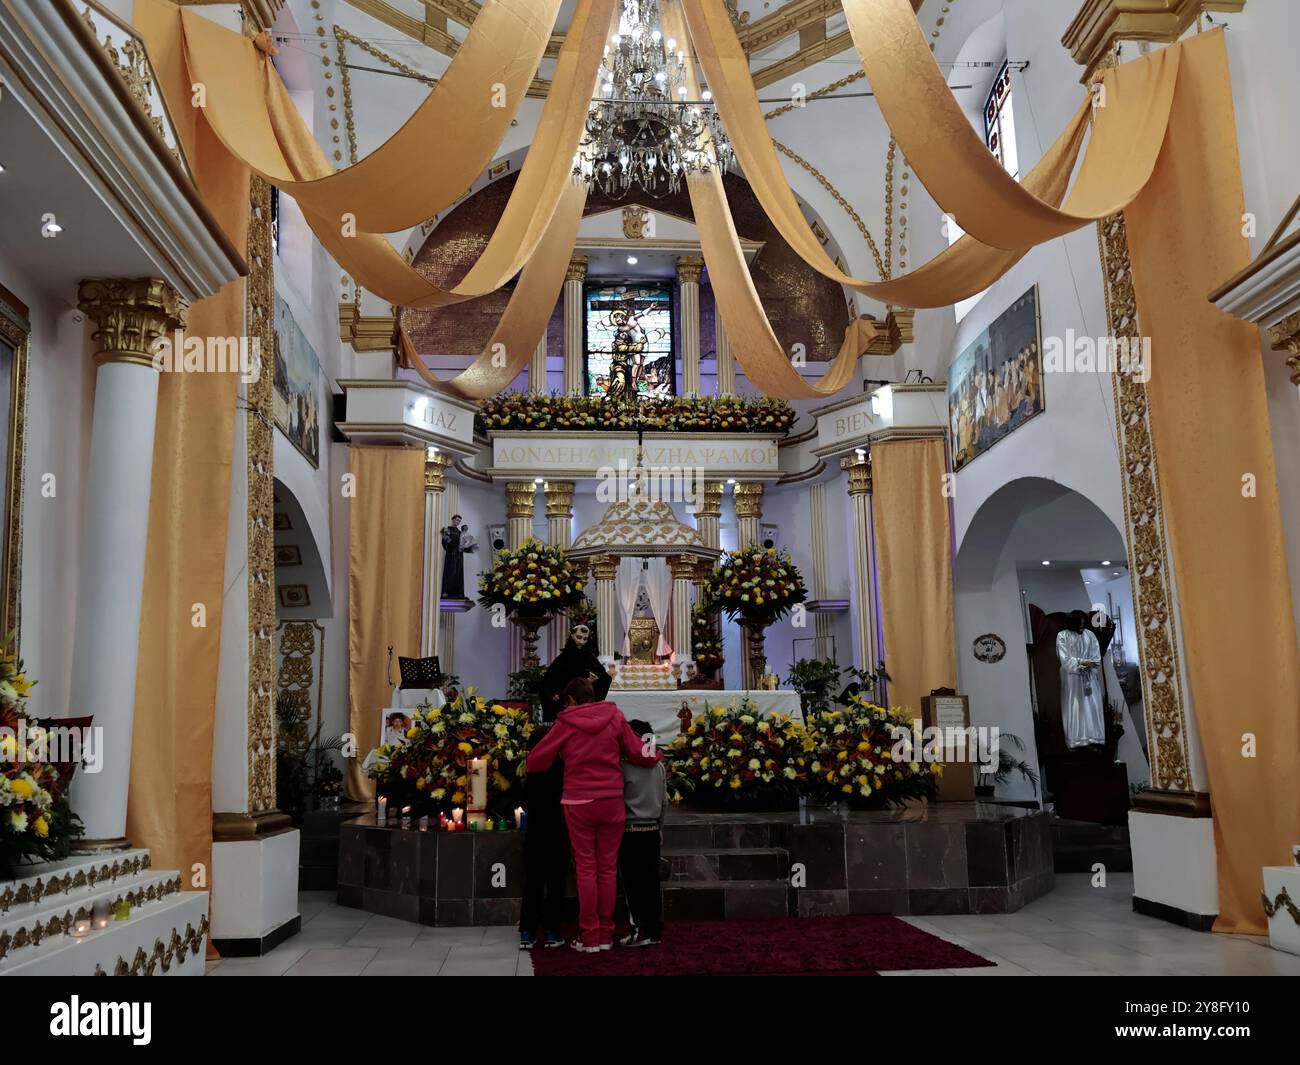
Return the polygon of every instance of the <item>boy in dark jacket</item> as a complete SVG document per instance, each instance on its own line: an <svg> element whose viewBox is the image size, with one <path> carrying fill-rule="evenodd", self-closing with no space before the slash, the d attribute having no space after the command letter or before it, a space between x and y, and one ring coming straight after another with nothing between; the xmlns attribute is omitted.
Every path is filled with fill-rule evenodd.
<svg viewBox="0 0 1300 1065"><path fill-rule="evenodd" d="M626 822L620 850L619 864L631 927L630 933L619 942L621 946L638 947L656 945L661 942L663 920L659 871L662 827L666 802L666 773L662 762L647 767L625 759L623 768ZM643 720L634 719L628 722L632 730L642 737L647 749L653 750L655 741L651 727Z"/></svg>
<svg viewBox="0 0 1300 1065"><path fill-rule="evenodd" d="M570 844L564 815L560 802L563 784L563 763L557 762L549 769L529 772L525 778L523 803L527 819L524 836L524 879L520 926L520 948L527 951L535 946L540 928L546 948L564 946L565 940L559 930L561 926L570 856ZM534 730L529 740L530 751L544 738L551 726L545 725Z"/></svg>

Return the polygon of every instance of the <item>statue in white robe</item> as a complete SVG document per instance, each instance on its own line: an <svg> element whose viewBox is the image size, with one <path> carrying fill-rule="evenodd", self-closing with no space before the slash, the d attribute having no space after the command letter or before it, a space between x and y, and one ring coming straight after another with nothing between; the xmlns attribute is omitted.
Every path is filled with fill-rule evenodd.
<svg viewBox="0 0 1300 1065"><path fill-rule="evenodd" d="M1068 628L1061 631L1056 637L1056 649L1061 668L1061 710L1066 746L1071 749L1105 744L1106 738L1100 649L1095 635L1082 625L1083 613L1078 611L1079 617L1071 622L1079 626L1078 631Z"/></svg>

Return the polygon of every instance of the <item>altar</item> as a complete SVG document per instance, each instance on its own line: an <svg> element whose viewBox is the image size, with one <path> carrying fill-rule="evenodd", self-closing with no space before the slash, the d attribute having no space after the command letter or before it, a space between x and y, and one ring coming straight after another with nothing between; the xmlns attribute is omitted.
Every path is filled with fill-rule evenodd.
<svg viewBox="0 0 1300 1065"><path fill-rule="evenodd" d="M759 713L765 715L784 714L802 722L799 695L791 690L625 690L610 692L608 698L616 703L628 720L639 719L649 724L660 744L671 742L680 732L679 712L684 704L695 718L715 706L732 706L747 697Z"/></svg>

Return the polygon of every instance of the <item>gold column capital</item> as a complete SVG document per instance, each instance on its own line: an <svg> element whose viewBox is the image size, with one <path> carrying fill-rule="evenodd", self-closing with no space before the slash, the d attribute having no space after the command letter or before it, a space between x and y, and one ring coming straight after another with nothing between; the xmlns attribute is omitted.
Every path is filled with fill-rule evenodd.
<svg viewBox="0 0 1300 1065"><path fill-rule="evenodd" d="M696 517L711 517L720 518L722 510L722 501L725 485L720 481L704 481L703 489L696 513Z"/></svg>
<svg viewBox="0 0 1300 1065"><path fill-rule="evenodd" d="M591 557L589 561L593 577L598 581L607 581L611 582L615 580L619 566L619 559L613 555L605 554Z"/></svg>
<svg viewBox="0 0 1300 1065"><path fill-rule="evenodd" d="M1286 361L1292 371L1291 382L1300 386L1300 311L1269 327L1270 342L1273 350L1286 351L1290 354Z"/></svg>
<svg viewBox="0 0 1300 1065"><path fill-rule="evenodd" d="M157 278L132 279L86 279L79 284L78 307L97 324L92 336L98 347L95 357L96 364L118 362L154 367L155 343L185 325L186 301L166 282Z"/></svg>
<svg viewBox="0 0 1300 1065"><path fill-rule="evenodd" d="M536 486L533 481L513 481L506 484L507 506L507 519L514 519L526 518L531 520L534 513Z"/></svg>
<svg viewBox="0 0 1300 1065"><path fill-rule="evenodd" d="M571 259L566 271L566 281L581 281L585 280L588 270L588 257L583 255L574 255Z"/></svg>
<svg viewBox="0 0 1300 1065"><path fill-rule="evenodd" d="M711 579L713 571L715 567L713 561L705 559L696 559L695 566L694 580L696 584L702 586L708 583Z"/></svg>
<svg viewBox="0 0 1300 1065"><path fill-rule="evenodd" d="M738 518L753 518L758 519L762 517L762 502L766 485L762 482L738 482L733 489L735 511Z"/></svg>
<svg viewBox="0 0 1300 1065"><path fill-rule="evenodd" d="M850 496L868 494L872 493L872 477L870 461L868 456L861 456L855 454L843 456L840 461L841 469L848 473L849 477L848 492Z"/></svg>
<svg viewBox="0 0 1300 1065"><path fill-rule="evenodd" d="M692 555L674 555L667 559L673 580L695 581L698 558Z"/></svg>
<svg viewBox="0 0 1300 1065"><path fill-rule="evenodd" d="M1247 0L1085 0L1061 39L1077 63L1084 67L1083 82L1088 82L1097 70L1107 65L1105 61L1118 42L1126 40L1145 41L1166 44L1177 42L1204 12L1241 12Z"/></svg>
<svg viewBox="0 0 1300 1065"><path fill-rule="evenodd" d="M545 481L544 488L546 515L548 519L555 518L565 519L573 517L573 500L576 487L573 481Z"/></svg>
<svg viewBox="0 0 1300 1065"><path fill-rule="evenodd" d="M677 270L679 281L684 284L689 283L700 284L703 270L705 264L703 258L696 256L679 256L676 260Z"/></svg>
<svg viewBox="0 0 1300 1065"><path fill-rule="evenodd" d="M440 452L436 452L426 457L425 470L425 492L442 492L445 488L445 474L447 469L452 463L452 458Z"/></svg>

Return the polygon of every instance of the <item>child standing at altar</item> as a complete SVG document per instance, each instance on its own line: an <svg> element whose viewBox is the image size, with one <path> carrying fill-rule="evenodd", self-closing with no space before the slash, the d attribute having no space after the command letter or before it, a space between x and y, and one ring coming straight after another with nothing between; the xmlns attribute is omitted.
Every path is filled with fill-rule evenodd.
<svg viewBox="0 0 1300 1065"><path fill-rule="evenodd" d="M563 766L558 762L551 769L528 772L524 785L524 808L527 819L525 827L523 852L524 878L520 925L520 949L528 950L536 946L538 930L542 931L544 945L549 948L564 946L565 940L560 931L563 915L566 882L570 860L570 844L561 801ZM550 724L535 729L528 741L531 750L550 732Z"/></svg>
<svg viewBox="0 0 1300 1065"><path fill-rule="evenodd" d="M660 944L662 934L662 898L659 879L661 835L666 799L666 773L662 761L648 768L625 760L623 766L626 824L619 853L619 865L629 912L630 933L619 942L621 946L640 947ZM629 720L631 729L642 738L647 750L653 749L655 738L650 725L643 720Z"/></svg>
<svg viewBox="0 0 1300 1065"><path fill-rule="evenodd" d="M526 771L546 771L560 758L564 761L563 804L573 852L578 891L581 940L573 943L574 948L587 953L612 949L618 856L625 820L622 758L641 766L655 766L660 755L642 751L642 742L614 702L595 702L592 682L582 678L570 681L563 691L564 706L550 731L527 756Z"/></svg>

